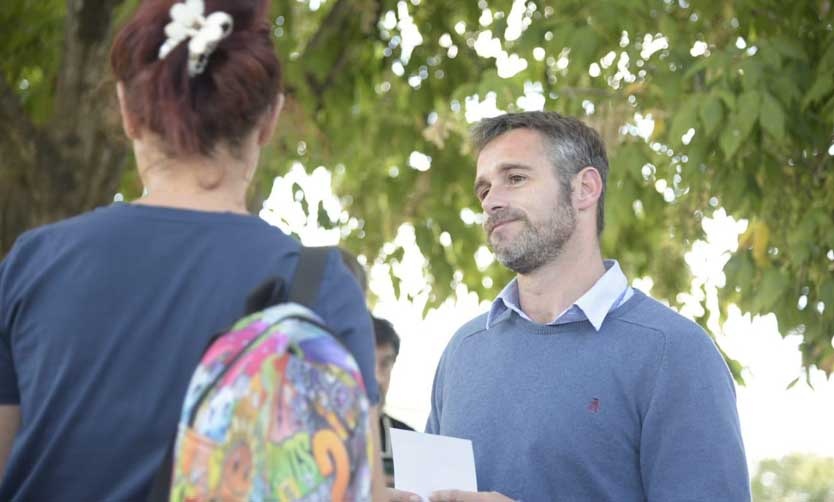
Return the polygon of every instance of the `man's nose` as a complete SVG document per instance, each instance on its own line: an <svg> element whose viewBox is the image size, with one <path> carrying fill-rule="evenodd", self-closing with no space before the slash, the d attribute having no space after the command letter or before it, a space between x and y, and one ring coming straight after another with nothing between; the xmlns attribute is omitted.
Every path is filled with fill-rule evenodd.
<svg viewBox="0 0 834 502"><path fill-rule="evenodd" d="M482 208L486 214L491 214L508 206L505 194L498 188L494 187L488 191L481 201Z"/></svg>

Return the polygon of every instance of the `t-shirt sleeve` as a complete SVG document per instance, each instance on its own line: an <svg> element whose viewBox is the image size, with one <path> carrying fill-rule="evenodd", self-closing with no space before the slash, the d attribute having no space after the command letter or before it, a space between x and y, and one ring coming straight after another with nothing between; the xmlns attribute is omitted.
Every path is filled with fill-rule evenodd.
<svg viewBox="0 0 834 502"><path fill-rule="evenodd" d="M711 339L701 329L694 326L685 332L667 335L663 355L643 423L640 448L640 464L643 483L649 501L674 501L717 500L750 501L750 491L748 471L736 405L734 383L725 362Z"/></svg>
<svg viewBox="0 0 834 502"><path fill-rule="evenodd" d="M20 403L17 377L11 347L11 312L12 308L9 291L10 274L9 270L11 258L7 258L0 262L0 405L15 405Z"/></svg>
<svg viewBox="0 0 834 502"><path fill-rule="evenodd" d="M321 314L325 322L345 345L357 362L365 384L368 397L372 404L379 403L379 393L375 375L375 348L373 327L363 294L357 282L343 264L337 251L333 251L328 258L315 310Z"/></svg>

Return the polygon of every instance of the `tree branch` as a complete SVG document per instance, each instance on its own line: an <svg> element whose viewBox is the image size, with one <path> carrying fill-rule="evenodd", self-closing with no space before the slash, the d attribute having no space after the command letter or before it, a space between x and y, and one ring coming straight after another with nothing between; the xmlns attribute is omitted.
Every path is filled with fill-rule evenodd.
<svg viewBox="0 0 834 502"><path fill-rule="evenodd" d="M311 53L319 47L324 41L335 33L338 33L338 28L344 24L345 20L349 18L349 14L352 9L350 4L350 0L338 0L331 8L326 17L319 27L315 34L311 37L302 52L305 56Z"/></svg>
<svg viewBox="0 0 834 502"><path fill-rule="evenodd" d="M431 171L425 171L418 174L417 178L414 184L414 188L408 196L403 207L401 212L402 216L401 221L410 221L416 218L419 209L425 200L431 193Z"/></svg>
<svg viewBox="0 0 834 502"><path fill-rule="evenodd" d="M110 116L116 116L113 87L104 88L114 11L124 0L68 0L61 62L53 102L53 115L41 126L32 122L12 83L0 75L0 192L0 206L3 212L0 222L0 253L5 252L17 236L27 229L81 212L106 202L115 191L124 161L126 145L115 138L120 130Z"/></svg>
<svg viewBox="0 0 834 502"><path fill-rule="evenodd" d="M0 210L0 257L8 250L25 224L21 222L19 198L22 179L25 174L24 170L14 167L26 165L26 159L32 159L35 151L34 126L25 114L18 98L14 91L8 84L2 72L0 72Z"/></svg>
<svg viewBox="0 0 834 502"><path fill-rule="evenodd" d="M301 61L306 61L315 53L322 51L333 53L334 46L339 49L331 59L334 63L321 66L329 69L320 80L313 72L307 70L304 75L307 84L319 102L327 90L336 83L340 75L349 62L356 45L350 37L358 33L363 38L369 36L378 23L382 12L382 0L338 0L332 7L314 35L310 39L302 52Z"/></svg>
<svg viewBox="0 0 834 502"><path fill-rule="evenodd" d="M74 122L80 104L85 103L84 96L103 82L106 72L114 10L125 0L67 0L67 11L64 28L64 43L61 58L61 68L56 91L56 116L66 121Z"/></svg>
<svg viewBox="0 0 834 502"><path fill-rule="evenodd" d="M52 166L49 170L68 169L72 172L62 174L73 179L75 200L71 204L81 211L104 202L103 196L111 195L117 185L125 147L118 139L120 129L116 119L115 93L108 69L108 58L114 25L114 12L125 0L67 0L67 14L64 31L64 43L54 109L55 113L52 123L52 135L59 143L68 160L63 166Z"/></svg>
<svg viewBox="0 0 834 502"><path fill-rule="evenodd" d="M3 173L9 171L13 165L26 165L34 159L38 138L41 134L30 120L25 112L18 96L6 80L4 76L0 71L0 153L2 153L0 165L0 179L3 179Z"/></svg>
<svg viewBox="0 0 834 502"><path fill-rule="evenodd" d="M2 74L0 74L0 188L0 205L2 212L0 219L0 256L6 252L20 233L33 226L49 221L48 211L44 208L57 206L60 201L50 200L48 188L67 181L60 178L50 179L40 166L61 164L62 160L57 148L47 133L33 124L26 113L18 96Z"/></svg>
<svg viewBox="0 0 834 502"><path fill-rule="evenodd" d="M55 143L47 131L35 126L24 109L17 95L2 75L0 75L0 150L2 161L0 165L0 179L6 183L30 191L30 196L35 200L42 191L37 188L43 184L53 185L65 189L71 180L57 172L51 172L49 177L40 171L42 166L61 165L64 160ZM22 166L29 166L25 170Z"/></svg>

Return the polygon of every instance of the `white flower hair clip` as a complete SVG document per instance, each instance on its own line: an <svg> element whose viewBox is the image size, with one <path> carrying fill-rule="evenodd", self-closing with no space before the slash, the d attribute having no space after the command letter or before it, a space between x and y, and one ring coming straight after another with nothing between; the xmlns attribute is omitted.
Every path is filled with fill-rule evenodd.
<svg viewBox="0 0 834 502"><path fill-rule="evenodd" d="M228 14L221 11L214 12L204 18L205 6L203 0L185 0L181 3L176 3L171 7L170 14L172 21L165 26L165 33L167 38L159 50L158 58L163 59L184 40L190 38L188 45L189 54L188 63L188 73L191 78L202 73L205 69L209 57L221 40L225 38L233 31L233 18Z"/></svg>

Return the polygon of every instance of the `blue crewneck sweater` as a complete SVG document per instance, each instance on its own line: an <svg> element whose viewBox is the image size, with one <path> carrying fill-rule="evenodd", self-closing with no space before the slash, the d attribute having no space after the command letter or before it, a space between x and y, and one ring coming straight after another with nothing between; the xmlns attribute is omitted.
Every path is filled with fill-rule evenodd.
<svg viewBox="0 0 834 502"><path fill-rule="evenodd" d="M523 319L510 310L503 313L489 329L485 329L486 314L473 319L457 332L442 355L435 377L427 432L473 440L479 491L497 491L522 501L750 501L749 480L736 406L733 380L716 346L700 327L637 290L631 299L608 314L598 333L587 320L554 326L540 325Z"/></svg>

